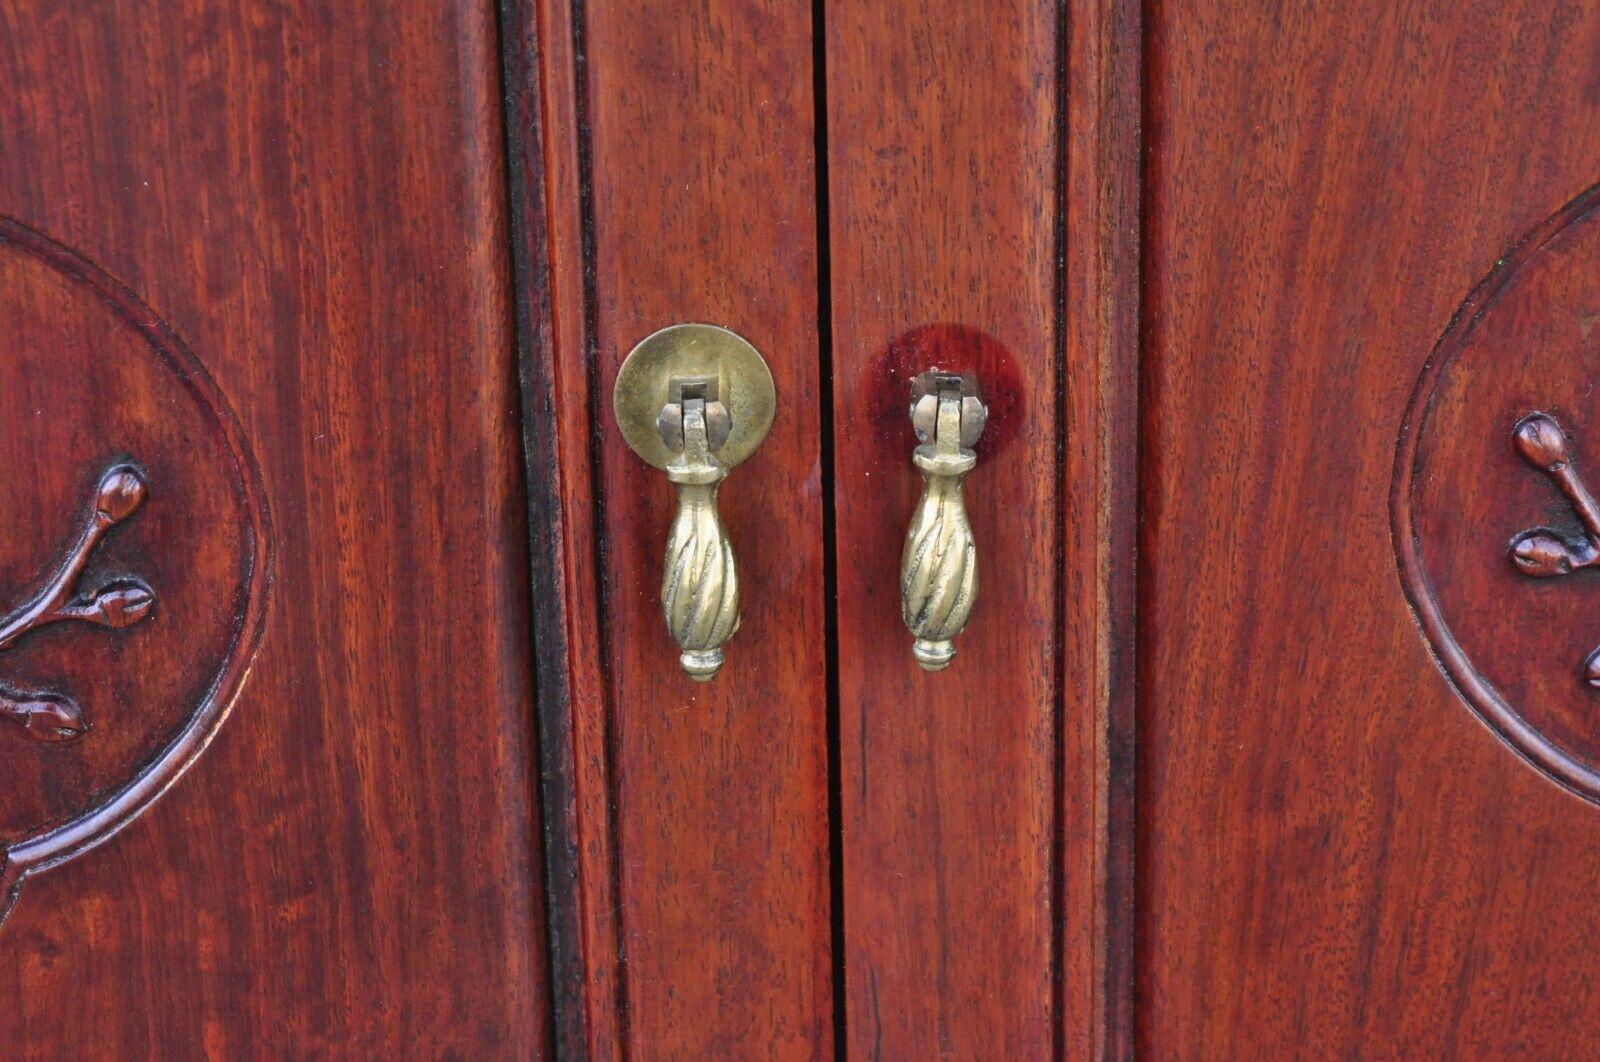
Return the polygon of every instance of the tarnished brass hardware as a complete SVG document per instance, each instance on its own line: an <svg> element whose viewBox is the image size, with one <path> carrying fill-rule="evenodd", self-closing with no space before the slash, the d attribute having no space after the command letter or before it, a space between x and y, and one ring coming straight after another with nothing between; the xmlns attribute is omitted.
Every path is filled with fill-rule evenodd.
<svg viewBox="0 0 1600 1062"><path fill-rule="evenodd" d="M717 508L717 489L731 468L748 458L766 437L775 413L775 390L771 374L762 356L746 341L727 329L705 324L680 324L658 331L641 342L624 361L613 388L614 412L625 440L647 463L664 470L677 491L677 511L669 533L662 583L662 606L669 630L681 650L680 663L692 679L708 682L724 662L724 645L740 626L739 587L732 546Z"/></svg>
<svg viewBox="0 0 1600 1062"><path fill-rule="evenodd" d="M919 442L912 459L924 476L924 489L908 531L901 568L901 603L903 620L914 637L913 652L921 668L931 672L946 669L955 655L953 640L967 625L978 588L976 548L963 500L962 481L978 460L973 449L983 430L988 416L973 375L931 371L920 374L912 383L910 414Z"/></svg>

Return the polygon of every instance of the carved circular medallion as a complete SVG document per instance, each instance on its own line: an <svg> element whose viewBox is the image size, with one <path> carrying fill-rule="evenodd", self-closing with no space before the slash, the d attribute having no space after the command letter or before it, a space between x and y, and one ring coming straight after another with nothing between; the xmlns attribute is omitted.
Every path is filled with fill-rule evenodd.
<svg viewBox="0 0 1600 1062"><path fill-rule="evenodd" d="M0 795L0 917L9 909L25 876L78 855L106 838L148 806L201 752L237 693L260 634L268 576L267 523L259 482L236 421L208 375L174 333L128 290L84 259L16 222L0 219L0 507L9 514L0 543Z"/></svg>
<svg viewBox="0 0 1600 1062"><path fill-rule="evenodd" d="M1600 189L1591 189L1527 236L1470 295L1439 342L1423 371L1401 432L1391 501L1395 541L1404 588L1436 658L1461 696L1500 737L1553 780L1600 803L1600 511L1590 490L1600 488L1600 402L1596 393L1600 342Z"/></svg>

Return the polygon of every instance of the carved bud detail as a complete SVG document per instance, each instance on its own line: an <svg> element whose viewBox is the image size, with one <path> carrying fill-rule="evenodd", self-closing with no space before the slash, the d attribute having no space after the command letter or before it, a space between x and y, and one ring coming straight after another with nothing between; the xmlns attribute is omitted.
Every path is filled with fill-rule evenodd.
<svg viewBox="0 0 1600 1062"><path fill-rule="evenodd" d="M1536 412L1520 420L1513 430L1513 442L1523 459L1549 476L1568 502L1583 528L1583 537L1569 539L1549 528L1537 528L1519 533L1511 539L1509 553L1513 565L1524 575L1541 578L1558 577L1600 565L1600 507L1573 460L1565 431L1551 415ZM1582 673L1585 684L1600 690L1600 649L1596 649L1583 661Z"/></svg>
<svg viewBox="0 0 1600 1062"><path fill-rule="evenodd" d="M1514 565L1525 575L1541 578L1568 575L1580 562L1569 545L1554 535L1542 530L1519 535L1512 543L1511 555Z"/></svg>
<svg viewBox="0 0 1600 1062"><path fill-rule="evenodd" d="M119 523L133 514L144 501L147 495L146 485L135 470L128 466L118 466L107 471L100 481L95 503L97 512L103 515L112 523Z"/></svg>
<svg viewBox="0 0 1600 1062"><path fill-rule="evenodd" d="M91 556L114 526L130 517L147 499L148 488L140 473L130 465L116 465L103 472L93 496L93 510L86 510L74 545L46 577L43 588L9 615L0 619L0 653L9 649L34 631L51 624L73 621L111 629L127 628L146 618L155 606L155 593L144 581L134 578L117 579L90 593L75 595L75 586L82 576ZM0 687L0 717L21 726L24 732L36 740L52 742L68 741L85 733L89 727L80 708L69 699L52 693L13 694Z"/></svg>
<svg viewBox="0 0 1600 1062"><path fill-rule="evenodd" d="M47 742L59 742L72 740L82 735L88 728L81 709L72 701L64 697L49 694L29 695L28 699L16 699L0 691L0 716L20 725L29 736L36 740Z"/></svg>
<svg viewBox="0 0 1600 1062"><path fill-rule="evenodd" d="M1547 471L1553 471L1570 461L1565 433L1554 419L1542 413L1536 413L1523 419L1514 429L1514 442L1519 451L1528 462Z"/></svg>
<svg viewBox="0 0 1600 1062"><path fill-rule="evenodd" d="M155 593L145 584L137 580L127 580L113 583L101 588L85 609L84 618L105 627L119 629L133 625L147 616L155 604Z"/></svg>

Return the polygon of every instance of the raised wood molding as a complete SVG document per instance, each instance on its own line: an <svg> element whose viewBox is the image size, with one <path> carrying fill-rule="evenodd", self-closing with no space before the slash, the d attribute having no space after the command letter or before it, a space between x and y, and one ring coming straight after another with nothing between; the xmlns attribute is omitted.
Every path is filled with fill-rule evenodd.
<svg viewBox="0 0 1600 1062"><path fill-rule="evenodd" d="M1066 99L1062 196L1063 494L1062 679L1060 873L1060 1048L1065 1057L1125 1059L1133 1056L1136 868L1136 719L1140 645L1139 596L1140 423L1145 79L1145 8L1136 0L1069 0L1064 15L1067 25L1062 78Z"/></svg>
<svg viewBox="0 0 1600 1062"><path fill-rule="evenodd" d="M598 395L590 351L593 303L587 280L589 188L583 176L588 148L579 66L583 8L577 0L502 0L501 5L519 363L531 541L534 651L544 820L554 1040L560 1058L617 1059L625 1055L625 975L618 923L621 902L615 876L608 675L605 667L605 621L597 561L600 539L595 507Z"/></svg>

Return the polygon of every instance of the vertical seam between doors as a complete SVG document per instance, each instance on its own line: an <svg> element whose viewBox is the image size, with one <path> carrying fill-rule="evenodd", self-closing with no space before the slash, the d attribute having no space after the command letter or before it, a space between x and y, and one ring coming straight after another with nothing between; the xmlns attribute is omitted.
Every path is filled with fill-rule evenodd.
<svg viewBox="0 0 1600 1062"><path fill-rule="evenodd" d="M846 989L842 811L842 758L841 754L839 650L834 447L833 334L832 328L826 40L826 0L812 0L812 67L816 226L820 461L821 466L822 546L826 691L827 796L832 1008L832 1026L835 1059L843 1060L847 1054L848 1013Z"/></svg>

